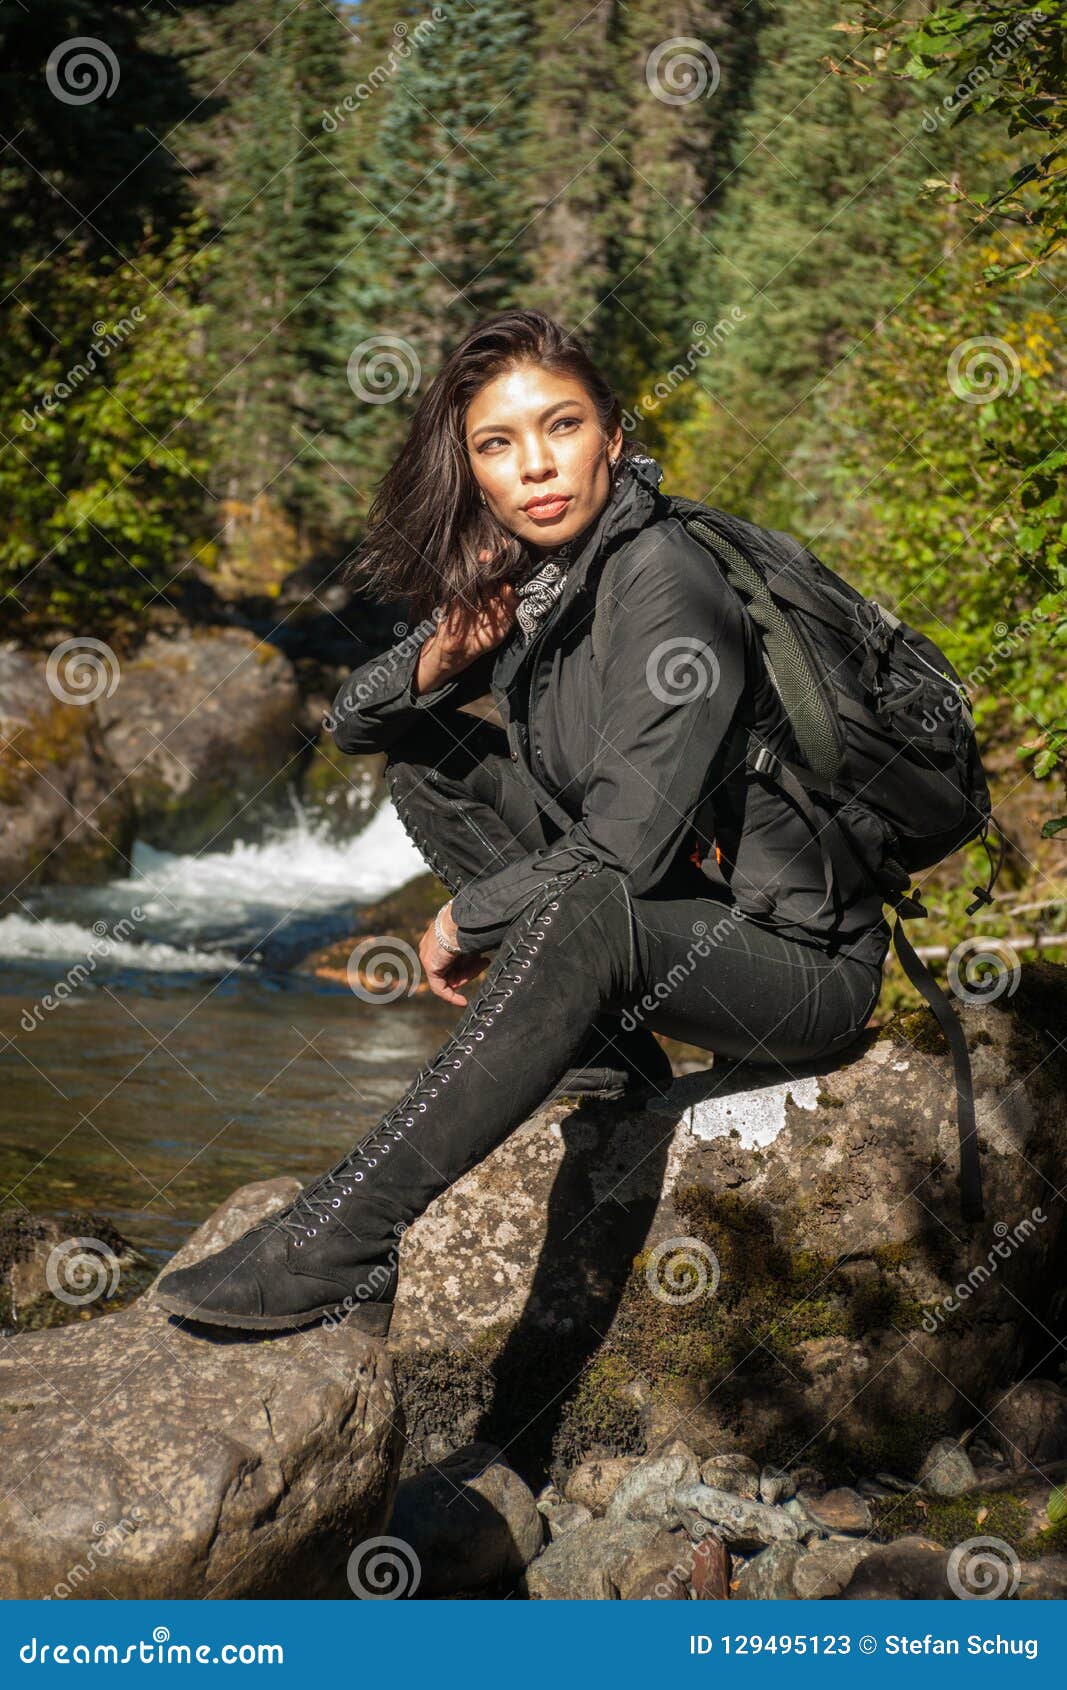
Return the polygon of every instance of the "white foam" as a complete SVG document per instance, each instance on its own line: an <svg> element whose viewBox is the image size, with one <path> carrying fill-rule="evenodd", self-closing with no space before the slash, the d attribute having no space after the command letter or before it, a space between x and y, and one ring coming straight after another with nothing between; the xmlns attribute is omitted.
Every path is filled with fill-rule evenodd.
<svg viewBox="0 0 1067 1690"><path fill-rule="evenodd" d="M101 968L129 966L156 971L190 970L220 974L243 965L238 957L226 952L214 952L148 940L113 939L99 929L107 924L85 925L75 921L63 921L12 914L0 920L0 956L11 960L83 963L86 967L93 958L93 972Z"/></svg>
<svg viewBox="0 0 1067 1690"><path fill-rule="evenodd" d="M392 803L385 801L360 833L349 839L332 839L323 827L319 831L301 810L292 829L262 843L237 842L225 851L183 855L157 850L141 842L133 847L133 876L112 884L116 893L160 893L159 914L179 903L190 908L240 904L309 910L332 908L344 900L370 900L390 892L424 870L425 863L407 835ZM143 895L137 900L152 914Z"/></svg>

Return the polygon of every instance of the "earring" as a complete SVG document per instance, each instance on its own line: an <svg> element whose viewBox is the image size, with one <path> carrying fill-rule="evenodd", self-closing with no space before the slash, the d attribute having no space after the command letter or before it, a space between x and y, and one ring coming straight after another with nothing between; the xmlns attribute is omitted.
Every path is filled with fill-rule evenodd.
<svg viewBox="0 0 1067 1690"><path fill-rule="evenodd" d="M487 504L486 497L485 499L484 491L480 491L479 496L480 501L483 506Z"/></svg>

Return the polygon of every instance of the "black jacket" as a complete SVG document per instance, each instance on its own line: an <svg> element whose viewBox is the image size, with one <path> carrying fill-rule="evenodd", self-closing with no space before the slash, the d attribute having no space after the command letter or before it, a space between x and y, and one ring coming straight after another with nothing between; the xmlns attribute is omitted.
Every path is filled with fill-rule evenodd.
<svg viewBox="0 0 1067 1690"><path fill-rule="evenodd" d="M750 733L778 754L797 757L793 733L762 661L751 620L703 547L687 533L659 486L663 471L645 455L626 463L603 510L581 538L562 592L528 646L516 626L501 646L431 693L412 692L421 640L411 638L354 670L333 701L334 741L346 753L380 752L417 725L420 712L455 705L490 688L507 733L512 759L538 790L562 833L555 842L460 889L451 905L463 951L492 950L547 879L579 863L594 862L620 870L633 897L651 895L696 850L704 874L692 880L729 904L785 871L776 910L778 931L821 948L883 960L889 937L880 895L862 876L845 845L833 838L834 906L816 914L824 892L822 855L809 824L779 788L743 767ZM593 657L591 630L601 572L610 555L612 610L602 675Z"/></svg>

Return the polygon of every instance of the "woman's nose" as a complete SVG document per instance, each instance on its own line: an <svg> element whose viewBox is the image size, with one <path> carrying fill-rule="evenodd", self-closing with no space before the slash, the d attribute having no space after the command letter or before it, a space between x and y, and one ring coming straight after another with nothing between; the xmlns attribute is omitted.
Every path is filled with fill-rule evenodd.
<svg viewBox="0 0 1067 1690"><path fill-rule="evenodd" d="M555 467L551 457L546 448L535 444L525 449L521 455L520 472L524 480L539 480L555 473Z"/></svg>

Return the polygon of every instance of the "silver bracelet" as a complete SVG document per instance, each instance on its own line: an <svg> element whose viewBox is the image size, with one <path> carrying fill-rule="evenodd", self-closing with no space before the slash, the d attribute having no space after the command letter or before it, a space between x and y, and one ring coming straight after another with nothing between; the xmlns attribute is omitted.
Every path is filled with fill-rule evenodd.
<svg viewBox="0 0 1067 1690"><path fill-rule="evenodd" d="M441 914L448 904L443 904L435 914L434 923L435 936L441 948L455 955L463 954L462 947L452 944L444 935L441 925Z"/></svg>

